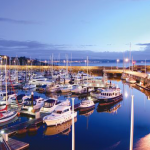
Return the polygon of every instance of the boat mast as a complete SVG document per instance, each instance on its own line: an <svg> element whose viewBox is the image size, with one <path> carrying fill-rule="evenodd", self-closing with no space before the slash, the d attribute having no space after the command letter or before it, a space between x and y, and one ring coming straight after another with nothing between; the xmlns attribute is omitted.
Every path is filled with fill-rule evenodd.
<svg viewBox="0 0 150 150"><path fill-rule="evenodd" d="M87 86L88 84L88 55L87 57Z"/></svg>
<svg viewBox="0 0 150 150"><path fill-rule="evenodd" d="M130 66L131 54L131 42L130 44L130 50L129 63L129 69L130 71Z"/></svg>
<svg viewBox="0 0 150 150"><path fill-rule="evenodd" d="M66 71L68 77L68 55L66 55Z"/></svg>
<svg viewBox="0 0 150 150"><path fill-rule="evenodd" d="M7 94L7 67L6 69L7 65L7 56L4 56L5 60L6 58L5 67L5 82L6 94L6 105L8 105L7 98L8 97Z"/></svg>
<svg viewBox="0 0 150 150"><path fill-rule="evenodd" d="M132 57L132 72L133 70L133 55Z"/></svg>
<svg viewBox="0 0 150 150"><path fill-rule="evenodd" d="M146 72L146 58L145 60L145 74Z"/></svg>
<svg viewBox="0 0 150 150"><path fill-rule="evenodd" d="M52 80L53 78L53 52L51 56L52 69Z"/></svg>

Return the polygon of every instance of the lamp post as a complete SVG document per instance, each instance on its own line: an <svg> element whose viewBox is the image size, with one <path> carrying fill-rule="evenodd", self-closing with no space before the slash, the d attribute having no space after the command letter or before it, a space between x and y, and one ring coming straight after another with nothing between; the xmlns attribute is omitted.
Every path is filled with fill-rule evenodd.
<svg viewBox="0 0 150 150"><path fill-rule="evenodd" d="M75 132L74 129L75 131L74 124L74 115L72 117L72 150L75 150ZM74 114L74 100L76 98L72 98L72 114Z"/></svg>
<svg viewBox="0 0 150 150"><path fill-rule="evenodd" d="M118 65L119 59L117 59L117 68L118 70Z"/></svg>
<svg viewBox="0 0 150 150"><path fill-rule="evenodd" d="M85 61L85 67L86 65L86 59Z"/></svg>
<svg viewBox="0 0 150 150"><path fill-rule="evenodd" d="M30 60L28 60L28 65L30 65Z"/></svg>

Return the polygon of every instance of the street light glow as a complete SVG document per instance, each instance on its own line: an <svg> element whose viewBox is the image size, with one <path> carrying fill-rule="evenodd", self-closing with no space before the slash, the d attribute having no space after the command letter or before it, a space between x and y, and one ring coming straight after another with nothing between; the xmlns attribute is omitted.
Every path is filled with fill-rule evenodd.
<svg viewBox="0 0 150 150"><path fill-rule="evenodd" d="M128 62L130 60L127 58L126 57L125 62Z"/></svg>

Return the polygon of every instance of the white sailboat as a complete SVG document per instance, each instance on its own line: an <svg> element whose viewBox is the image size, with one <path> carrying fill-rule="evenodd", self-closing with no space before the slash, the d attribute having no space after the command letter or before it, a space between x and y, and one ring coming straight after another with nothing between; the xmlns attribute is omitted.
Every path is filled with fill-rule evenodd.
<svg viewBox="0 0 150 150"><path fill-rule="evenodd" d="M5 69L5 75L6 79L5 77L6 81L5 79L6 89L6 107L5 108L0 110L0 123L6 122L11 120L12 119L17 116L17 112L15 111L13 111L9 110L8 112L7 105L8 105L7 102L7 72L6 68L7 62L7 57L6 56L3 58L6 58Z"/></svg>

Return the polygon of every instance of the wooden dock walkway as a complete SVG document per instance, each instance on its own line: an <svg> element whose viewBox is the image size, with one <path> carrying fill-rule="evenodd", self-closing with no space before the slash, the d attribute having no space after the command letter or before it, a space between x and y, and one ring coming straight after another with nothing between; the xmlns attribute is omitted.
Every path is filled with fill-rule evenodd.
<svg viewBox="0 0 150 150"><path fill-rule="evenodd" d="M11 138L9 138L8 141L3 140L4 145L6 149L7 150L23 150L28 148L29 146L29 144L24 142L19 141Z"/></svg>
<svg viewBox="0 0 150 150"><path fill-rule="evenodd" d="M0 142L0 150L7 150L6 147L4 143Z"/></svg>
<svg viewBox="0 0 150 150"><path fill-rule="evenodd" d="M42 113L40 116L40 118L36 119L29 120L25 122L12 126L11 126L7 128L1 129L0 132L2 131L6 134L10 135L18 131L19 130L26 128L30 127L29 126L34 124L35 125L39 125L37 124L43 123L43 117L48 114Z"/></svg>

